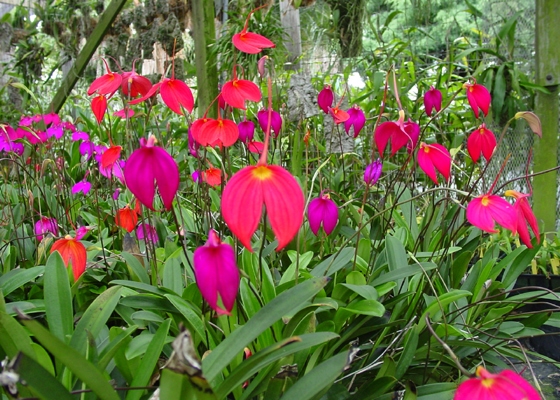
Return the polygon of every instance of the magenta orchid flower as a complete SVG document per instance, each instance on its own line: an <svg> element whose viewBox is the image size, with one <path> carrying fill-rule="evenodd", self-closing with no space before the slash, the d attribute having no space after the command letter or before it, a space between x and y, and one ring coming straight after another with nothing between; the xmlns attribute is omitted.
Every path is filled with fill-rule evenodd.
<svg viewBox="0 0 560 400"><path fill-rule="evenodd" d="M236 261L235 252L231 245L221 242L216 231L210 230L206 244L196 249L193 257L195 278L198 286L203 297L214 310L219 314L224 314L229 315L234 306L239 287L240 276ZM219 298L224 308L222 308L218 303Z"/></svg>
<svg viewBox="0 0 560 400"><path fill-rule="evenodd" d="M419 138L420 132L420 126L414 122L409 119L408 121L404 123L404 131L409 135L410 139L406 145L408 154L411 154L416 147Z"/></svg>
<svg viewBox="0 0 560 400"><path fill-rule="evenodd" d="M444 177L446 181L449 181L451 166L451 156L448 150L443 146L437 143L429 144L421 143L417 158L420 167L436 185L438 184L436 170L440 172Z"/></svg>
<svg viewBox="0 0 560 400"><path fill-rule="evenodd" d="M122 76L119 74L111 71L107 62L105 59L102 59L105 65L107 72L106 74L94 80L90 86L87 92L88 96L96 93L99 95L107 95L111 96L121 85L122 81Z"/></svg>
<svg viewBox="0 0 560 400"><path fill-rule="evenodd" d="M520 240L529 248L533 248L527 224L528 224L537 239L537 243L540 243L540 234L537 220L531 208L527 199L530 194L525 194L512 190L508 190L504 193L507 196L515 197L516 201L513 206L517 216L517 231L519 234Z"/></svg>
<svg viewBox="0 0 560 400"><path fill-rule="evenodd" d="M487 126L483 123L479 128L472 132L467 141L467 149L472 159L475 164L479 159L481 154L483 155L487 162L489 162L492 156L497 145L496 139L492 131L491 131L485 127Z"/></svg>
<svg viewBox="0 0 560 400"><path fill-rule="evenodd" d="M414 139L405 127L404 118L405 115L402 109L399 113L399 118L396 122L390 121L384 122L378 126L374 134L374 139L380 156L382 157L386 146L390 139L391 143L391 156L394 156L399 149L408 144L413 148L414 144ZM410 125L408 128L411 132L415 131L414 126ZM409 123L413 124L415 123L409 122Z"/></svg>
<svg viewBox="0 0 560 400"><path fill-rule="evenodd" d="M482 85L475 83L465 83L463 86L466 90L467 99L474 113L476 118L479 118L479 109L483 111L484 116L487 116L491 102L491 96L487 88Z"/></svg>
<svg viewBox="0 0 560 400"><path fill-rule="evenodd" d="M171 209L172 203L179 186L179 169L177 163L163 148L155 146L155 136L151 135L146 141L143 137L140 141L141 147L133 152L128 159L124 168L124 175L127 186L137 199L145 206L152 210L155 193L155 187L157 186L164 205L167 210Z"/></svg>
<svg viewBox="0 0 560 400"><path fill-rule="evenodd" d="M517 215L516 211L511 204L499 196L490 194L485 194L470 201L467 206L466 215L467 219L471 224L484 231L491 233L496 233L499 231L495 229L495 222L505 228L510 230L515 234L517 230Z"/></svg>
<svg viewBox="0 0 560 400"><path fill-rule="evenodd" d="M322 225L326 235L330 235L336 226L339 218L338 208L335 202L331 199L329 194L322 192L319 198L316 198L311 201L308 206L308 219L311 231L317 236L319 230Z"/></svg>
<svg viewBox="0 0 560 400"><path fill-rule="evenodd" d="M189 152L193 157L198 158L198 149L200 148L200 144L194 139L192 132L192 127L189 127L188 132L188 144Z"/></svg>
<svg viewBox="0 0 560 400"><path fill-rule="evenodd" d="M238 127L239 135L238 139L242 142L247 143L253 140L254 136L255 129L255 125L254 122L246 119L238 123Z"/></svg>
<svg viewBox="0 0 560 400"><path fill-rule="evenodd" d="M136 233L138 240L142 240L153 243L158 243L159 239L156 229L151 225L146 223L140 223L136 229Z"/></svg>
<svg viewBox="0 0 560 400"><path fill-rule="evenodd" d="M426 114L430 117L433 115L433 111L440 112L442 104L442 94L439 90L434 88L432 85L429 90L425 93L424 98L424 106Z"/></svg>
<svg viewBox="0 0 560 400"><path fill-rule="evenodd" d="M345 130L348 135L350 134L350 130L353 126L353 135L355 139L357 137L364 126L366 122L365 114L358 105L353 105L348 111L349 118L344 122Z"/></svg>
<svg viewBox="0 0 560 400"><path fill-rule="evenodd" d="M460 384L454 396L454 400L530 400L541 400L539 393L522 377L514 371L508 370L504 370L497 374L490 373L481 366L476 369L476 376L465 381Z"/></svg>
<svg viewBox="0 0 560 400"><path fill-rule="evenodd" d="M87 195L91 189L91 183L85 180L83 180L73 185L72 190L72 194L76 194L81 192L84 194L82 195Z"/></svg>
<svg viewBox="0 0 560 400"><path fill-rule="evenodd" d="M261 35L248 31L248 26L250 19L251 15L262 7L258 7L250 12L247 17L243 29L237 34L233 35L232 40L233 45L240 51L249 54L256 54L260 53L263 49L268 48L274 48L275 44L267 38Z"/></svg>
<svg viewBox="0 0 560 400"><path fill-rule="evenodd" d="M42 217L35 223L34 230L35 234L38 241L41 241L46 233L51 232L54 236L58 236L59 231L58 230L58 226L56 218Z"/></svg>
<svg viewBox="0 0 560 400"><path fill-rule="evenodd" d="M325 114L329 114L329 109L333 104L334 98L334 94L330 85L325 85L324 87L319 94L318 97L317 101L320 108L322 109Z"/></svg>
<svg viewBox="0 0 560 400"><path fill-rule="evenodd" d="M279 134L282 128L282 118L280 114L274 110L270 110L271 120L270 124L273 135L276 138ZM257 118L260 126L263 131L266 131L269 123L269 110L260 110L257 114Z"/></svg>
<svg viewBox="0 0 560 400"><path fill-rule="evenodd" d="M364 182L368 185L375 185L379 179L382 173L382 161L378 158L377 160L367 166L364 173Z"/></svg>
<svg viewBox="0 0 560 400"><path fill-rule="evenodd" d="M133 100L128 104L132 105L137 104L146 100L159 92L163 101L167 106L170 109L177 114L183 115L183 108L191 113L194 107L194 99L191 90L185 82L174 78L174 71L171 78L163 78L161 82L154 84L148 92L143 96L137 99Z"/></svg>

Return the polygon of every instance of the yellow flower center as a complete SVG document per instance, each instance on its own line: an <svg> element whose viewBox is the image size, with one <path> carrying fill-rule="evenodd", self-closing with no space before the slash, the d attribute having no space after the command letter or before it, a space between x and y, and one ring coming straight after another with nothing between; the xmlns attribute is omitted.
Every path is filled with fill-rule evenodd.
<svg viewBox="0 0 560 400"><path fill-rule="evenodd" d="M261 180L265 180L270 178L272 174L272 171L266 166L258 166L252 172L254 177Z"/></svg>
<svg viewBox="0 0 560 400"><path fill-rule="evenodd" d="M489 200L488 196L484 196L481 200L481 204L484 206L488 206L490 202L490 198Z"/></svg>
<svg viewBox="0 0 560 400"><path fill-rule="evenodd" d="M481 380L481 384L486 388L490 388L494 383L495 380L494 379L490 379L486 378L488 379L483 379Z"/></svg>

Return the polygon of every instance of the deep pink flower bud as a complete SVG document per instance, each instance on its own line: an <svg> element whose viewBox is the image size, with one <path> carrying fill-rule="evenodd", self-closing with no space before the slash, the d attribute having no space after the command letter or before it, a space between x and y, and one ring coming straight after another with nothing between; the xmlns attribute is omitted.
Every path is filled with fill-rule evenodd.
<svg viewBox="0 0 560 400"><path fill-rule="evenodd" d="M332 105L334 100L334 94L330 86L331 85L325 85L323 89L321 91L318 96L318 104L325 114L328 114L329 110L329 108L333 106Z"/></svg>
<svg viewBox="0 0 560 400"><path fill-rule="evenodd" d="M277 137L281 130L282 126L282 119L279 113L273 110L271 112L271 129L275 138ZM261 128L265 133L268 126L268 120L269 110L260 110L257 114L257 118Z"/></svg>
<svg viewBox="0 0 560 400"><path fill-rule="evenodd" d="M192 178L195 183L199 183L199 185L202 181L202 175L201 171L197 170L195 170L191 175Z"/></svg>
<svg viewBox="0 0 560 400"><path fill-rule="evenodd" d="M145 223L140 223L136 229L136 233L138 240L142 240L149 241L152 243L154 243L158 242L159 238L157 234L157 232L153 226Z"/></svg>
<svg viewBox="0 0 560 400"><path fill-rule="evenodd" d="M220 239L216 231L210 230L206 244L196 249L193 257L195 278L198 286L203 297L214 310L219 314L225 314L229 315L234 305L238 290L240 278L238 269L236 263L236 258L234 250L229 244L221 243ZM218 297L220 298L224 308L218 304Z"/></svg>
<svg viewBox="0 0 560 400"><path fill-rule="evenodd" d="M487 116L491 102L491 96L487 88L475 82L474 84L469 83L465 83L463 86L466 90L467 99L477 119L479 116L479 109L483 111L484 116Z"/></svg>
<svg viewBox="0 0 560 400"><path fill-rule="evenodd" d="M322 223L324 231L328 235L333 231L337 224L339 217L338 208L335 202L330 198L329 194L325 194L321 193L320 197L312 200L308 206L308 219L310 228L315 235L317 235Z"/></svg>
<svg viewBox="0 0 560 400"><path fill-rule="evenodd" d="M41 217L35 224L34 231L38 241L40 241L43 239L43 235L49 232L53 234L54 236L58 236L58 227L57 222L55 218Z"/></svg>
<svg viewBox="0 0 560 400"><path fill-rule="evenodd" d="M247 143L253 140L254 136L255 126L254 122L246 119L238 123L239 136L238 139L242 142Z"/></svg>
<svg viewBox="0 0 560 400"><path fill-rule="evenodd" d="M442 101L442 95L440 91L431 86L429 90L425 93L424 98L424 105L426 114L430 117L433 113L434 108L437 114L441 109Z"/></svg>
<svg viewBox="0 0 560 400"><path fill-rule="evenodd" d="M368 185L375 185L379 179L382 173L382 161L378 158L376 161L368 165L365 170L364 175L364 182Z"/></svg>
<svg viewBox="0 0 560 400"><path fill-rule="evenodd" d="M193 157L198 158L198 149L200 148L200 144L193 138L191 127L189 127L188 132L188 142L189 152Z"/></svg>
<svg viewBox="0 0 560 400"><path fill-rule="evenodd" d="M355 139L359 134L361 130L364 126L366 121L365 115L358 105L353 105L348 111L349 118L344 122L346 133L350 135L350 129L353 125L354 129L353 135Z"/></svg>

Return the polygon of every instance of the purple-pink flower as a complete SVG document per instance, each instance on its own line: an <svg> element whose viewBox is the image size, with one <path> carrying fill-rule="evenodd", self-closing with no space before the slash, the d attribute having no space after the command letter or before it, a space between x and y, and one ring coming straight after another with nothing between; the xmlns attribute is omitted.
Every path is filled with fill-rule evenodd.
<svg viewBox="0 0 560 400"><path fill-rule="evenodd" d="M355 139L359 134L361 130L364 126L366 122L365 114L358 105L353 105L347 112L349 117L344 123L345 129L347 134L350 134L350 128L353 127L354 129L353 135Z"/></svg>
<svg viewBox="0 0 560 400"><path fill-rule="evenodd" d="M82 192L85 196L91 189L91 183L87 181L83 180L75 184L72 188L72 194L76 194L80 192Z"/></svg>
<svg viewBox="0 0 560 400"><path fill-rule="evenodd" d="M308 219L310 228L315 235L318 235L321 224L327 236L333 231L337 224L339 217L338 208L335 202L331 199L329 194L322 192L319 198L316 198L311 201L308 206Z"/></svg>
<svg viewBox="0 0 560 400"><path fill-rule="evenodd" d="M157 186L164 205L167 210L172 209L172 203L179 186L179 169L177 163L163 148L155 146L155 138L152 134L147 141L143 137L140 142L141 147L133 152L128 159L124 168L124 175L127 186L137 199L145 206L152 210L155 193L155 187Z"/></svg>
<svg viewBox="0 0 560 400"><path fill-rule="evenodd" d="M210 230L206 244L196 249L193 257L195 278L198 286L203 297L214 310L219 314L224 314L229 315L234 306L239 286L239 271L236 264L236 258L234 250L231 245L221 242L216 231Z"/></svg>
<svg viewBox="0 0 560 400"><path fill-rule="evenodd" d="M141 223L136 229L136 233L138 240L142 240L149 241L152 243L156 243L159 240L157 232L155 228L151 225L145 223Z"/></svg>
<svg viewBox="0 0 560 400"><path fill-rule="evenodd" d="M364 182L368 185L375 185L379 179L382 173L382 161L378 158L377 160L367 166L364 173Z"/></svg>
<svg viewBox="0 0 560 400"><path fill-rule="evenodd" d="M329 108L333 106L332 105L334 100L334 94L330 86L331 85L325 85L324 87L319 94L317 99L319 107L322 109L325 114L329 114Z"/></svg>
<svg viewBox="0 0 560 400"><path fill-rule="evenodd" d="M424 105L426 114L430 117L435 109L436 113L441 110L442 100L442 95L440 91L431 86L429 90L425 93L424 98Z"/></svg>
<svg viewBox="0 0 560 400"><path fill-rule="evenodd" d="M282 127L282 119L279 113L273 110L270 110L271 114L271 130L275 138L278 137ZM260 126L263 131L266 132L268 126L269 120L268 115L269 117L269 110L260 110L257 114L257 118Z"/></svg>
<svg viewBox="0 0 560 400"><path fill-rule="evenodd" d="M239 135L238 139L242 142L247 143L252 141L254 137L255 126L254 122L246 119L238 123L238 127Z"/></svg>
<svg viewBox="0 0 560 400"><path fill-rule="evenodd" d="M56 219L47 217L41 217L35 224L34 230L37 240L40 241L43 239L43 235L49 232L53 234L54 236L58 236L58 227Z"/></svg>

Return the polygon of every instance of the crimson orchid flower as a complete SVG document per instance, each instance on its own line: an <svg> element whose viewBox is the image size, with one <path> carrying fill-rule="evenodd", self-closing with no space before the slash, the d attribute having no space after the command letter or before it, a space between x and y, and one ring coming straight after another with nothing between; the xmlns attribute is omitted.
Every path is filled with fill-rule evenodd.
<svg viewBox="0 0 560 400"><path fill-rule="evenodd" d="M100 167L104 169L108 169L112 168L115 163L119 160L122 149L122 146L114 146L114 145L109 148L102 153L100 163Z"/></svg>
<svg viewBox="0 0 560 400"><path fill-rule="evenodd" d="M242 52L249 54L256 54L261 53L262 49L269 48L274 48L275 44L264 36L251 32L247 31L250 18L253 13L262 7L262 6L255 9L248 14L244 27L241 32L240 32L232 36L232 42L235 47Z"/></svg>
<svg viewBox="0 0 560 400"><path fill-rule="evenodd" d="M404 123L404 130L410 138L406 145L408 154L411 154L416 147L419 138L420 132L420 126L416 123L408 119L408 121Z"/></svg>
<svg viewBox="0 0 560 400"><path fill-rule="evenodd" d="M324 87L319 94L318 97L317 101L319 106L323 111L326 115L327 113L328 115L329 109L332 105L334 100L334 94L330 85L325 85Z"/></svg>
<svg viewBox="0 0 560 400"><path fill-rule="evenodd" d="M364 126L366 122L365 114L358 105L353 105L348 111L349 118L344 122L345 130L348 135L350 134L350 130L353 126L354 131L353 132L354 139L357 137Z"/></svg>
<svg viewBox="0 0 560 400"><path fill-rule="evenodd" d="M260 158L257 164L245 167L234 174L226 185L222 196L221 209L224 220L234 234L246 248L252 252L251 238L257 227L262 215L262 207L266 206L267 214L272 230L278 240L277 252L285 247L297 233L303 221L304 203L303 193L297 181L287 170L280 166L267 164L267 156L270 137L270 116L269 125L265 132L265 140ZM269 93L272 85L270 78L268 78ZM269 113L271 110L271 100L269 96Z"/></svg>
<svg viewBox="0 0 560 400"><path fill-rule="evenodd" d="M331 199L329 194L322 192L319 198L316 198L311 201L308 206L308 219L310 228L317 237L321 224L326 235L331 234L338 222L339 216L338 208L335 202Z"/></svg>
<svg viewBox="0 0 560 400"><path fill-rule="evenodd" d="M275 138L277 138L282 128L283 121L281 115L277 111L273 110L263 110L258 111L257 115L257 119L262 130L265 132L269 124L269 114L271 119L270 121L271 129Z"/></svg>
<svg viewBox="0 0 560 400"><path fill-rule="evenodd" d="M74 237L67 235L65 237L54 242L50 251L51 254L56 251L60 254L67 268L71 264L74 279L76 282L86 269L87 253L85 247L79 240L84 236L87 231L87 228L82 227L76 231L76 236Z"/></svg>
<svg viewBox="0 0 560 400"><path fill-rule="evenodd" d="M436 112L440 112L442 104L442 94L439 90L434 88L432 85L429 90L425 94L423 99L424 103L425 111L428 117L432 116L434 109Z"/></svg>
<svg viewBox="0 0 560 400"><path fill-rule="evenodd" d="M380 156L382 157L386 146L389 141L391 141L391 156L394 156L399 149L410 143L412 149L414 144L414 140L405 128L404 118L405 116L403 109L399 113L399 118L396 122L390 121L384 122L378 126L374 134L374 139ZM412 131L414 130L414 126L410 126L408 129ZM415 123L409 122L409 123L413 124Z"/></svg>
<svg viewBox="0 0 560 400"><path fill-rule="evenodd" d="M124 168L124 175L127 186L137 199L137 200L150 209L154 211L153 204L156 183L165 208L169 211L172 207L172 203L179 186L179 169L177 163L163 148L154 146L156 139L152 134L146 141L143 137L140 141L141 147L133 152L128 159Z"/></svg>
<svg viewBox="0 0 560 400"><path fill-rule="evenodd" d="M222 181L222 170L218 168L212 166L206 170L202 172L202 180L208 184L209 185L213 187L221 185ZM227 174L225 178L227 179Z"/></svg>
<svg viewBox="0 0 560 400"><path fill-rule="evenodd" d="M233 308L239 287L239 271L236 264L236 259L235 252L231 245L226 243L222 243L216 231L210 230L206 244L196 249L193 256L194 270L197 285L203 297L214 310L219 314L229 315ZM217 303L220 298L223 308Z"/></svg>
<svg viewBox="0 0 560 400"><path fill-rule="evenodd" d="M155 95L158 90L164 103L176 114L183 115L183 108L191 113L194 107L194 99L191 91L188 85L184 82L174 78L174 70L171 78L163 78L161 82L154 84L148 92L143 96L128 103L132 105L140 103Z"/></svg>
<svg viewBox="0 0 560 400"><path fill-rule="evenodd" d="M472 159L475 164L479 159L481 154L483 155L487 162L489 162L492 156L497 145L496 139L492 131L486 128L484 123L478 128L472 132L467 141L467 149Z"/></svg>
<svg viewBox="0 0 560 400"><path fill-rule="evenodd" d="M238 126L239 140L245 143L252 141L254 137L255 127L255 126L254 122L245 119L237 124Z"/></svg>
<svg viewBox="0 0 560 400"><path fill-rule="evenodd" d="M58 226L56 218L42 217L35 223L34 230L35 234L38 241L42 240L44 235L49 232L53 234L54 236L58 236Z"/></svg>
<svg viewBox="0 0 560 400"><path fill-rule="evenodd" d="M115 217L115 221L116 225L123 228L128 232L132 232L135 228L138 222L138 216L135 210L129 207L131 205L126 205L125 207L118 210Z"/></svg>
<svg viewBox="0 0 560 400"><path fill-rule="evenodd" d="M531 241L529 231L527 225L528 224L536 237L537 243L540 243L540 234L537 220L531 208L527 199L530 194L525 194L512 190L507 190L505 193L506 196L514 197L516 200L513 206L517 215L517 231L519 234L520 240L529 248L533 248Z"/></svg>
<svg viewBox="0 0 560 400"><path fill-rule="evenodd" d="M106 74L94 80L90 86L87 92L88 95L91 95L97 92L98 95L107 95L111 96L121 85L123 79L121 75L117 73L111 71L107 62L105 59L102 59L105 65L107 72Z"/></svg>
<svg viewBox="0 0 560 400"><path fill-rule="evenodd" d="M237 140L239 136L238 128L234 121L228 119L224 119L219 115L217 119L213 119L205 117L196 121L204 121L199 125L195 127L196 120L192 127L192 134L194 139L202 146L214 146L218 144L227 147L232 146Z"/></svg>
<svg viewBox="0 0 560 400"><path fill-rule="evenodd" d="M140 95L144 96L151 90L152 84L149 79L136 73L135 70L134 64L133 62L132 71L122 73L122 79L121 90L124 96L134 98Z"/></svg>
<svg viewBox="0 0 560 400"><path fill-rule="evenodd" d="M466 90L467 99L474 113L476 118L479 118L479 109L483 111L484 116L487 116L491 102L491 96L487 88L482 85L475 83L465 83L463 86Z"/></svg>
<svg viewBox="0 0 560 400"><path fill-rule="evenodd" d="M421 168L436 185L438 184L436 170L440 172L444 177L446 181L449 181L451 166L451 156L448 150L443 146L437 143L429 144L421 143L418 152L418 163Z"/></svg>
<svg viewBox="0 0 560 400"><path fill-rule="evenodd" d="M484 369L483 367L479 366L476 371L476 376L465 381L460 384L454 396L454 400L493 400L497 399L504 400L540 400L541 398L539 394L527 381L514 371L508 370L504 370L497 374L493 374Z"/></svg>
<svg viewBox="0 0 560 400"><path fill-rule="evenodd" d="M262 96L260 89L254 82L247 80L237 79L237 75L234 67L233 80L227 82L222 86L221 95L224 101L232 107L246 110L245 101L249 100L250 101L258 102L261 100Z"/></svg>
<svg viewBox="0 0 560 400"><path fill-rule="evenodd" d="M495 229L495 222L505 228L510 230L515 234L517 230L517 215L516 211L511 204L499 196L490 194L485 194L470 201L467 206L466 215L467 219L471 224L484 231L491 233L496 233L499 231Z"/></svg>
<svg viewBox="0 0 560 400"><path fill-rule="evenodd" d="M100 124L106 112L107 108L107 98L103 95L100 94L91 100L91 108L98 123Z"/></svg>

